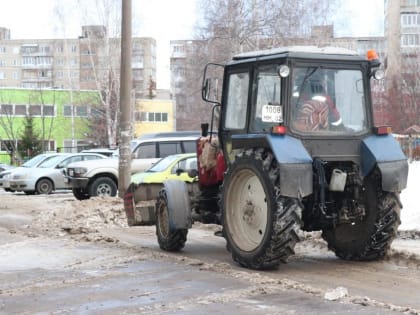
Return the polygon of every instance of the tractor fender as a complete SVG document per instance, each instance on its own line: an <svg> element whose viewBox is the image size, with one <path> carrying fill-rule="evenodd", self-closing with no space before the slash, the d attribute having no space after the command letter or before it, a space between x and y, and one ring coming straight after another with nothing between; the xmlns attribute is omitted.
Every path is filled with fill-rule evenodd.
<svg viewBox="0 0 420 315"><path fill-rule="evenodd" d="M394 139L392 135L382 136L372 135L361 142L361 170L363 176L367 176L377 164L382 176L382 189L385 191L398 192L405 188L407 184L408 170L408 162L398 142Z"/></svg>
<svg viewBox="0 0 420 315"><path fill-rule="evenodd" d="M187 184L183 181L179 180L168 180L163 182L165 193L166 191L168 213L169 217L169 228L173 231L181 229L186 229L191 228L192 224L191 206L190 203L188 188Z"/></svg>
<svg viewBox="0 0 420 315"><path fill-rule="evenodd" d="M279 165L280 177L280 189L281 195L296 198L300 198L312 194L313 190L313 175L312 158L305 148L300 140L287 135L281 136L268 134L266 137L268 144L276 159Z"/></svg>
<svg viewBox="0 0 420 315"><path fill-rule="evenodd" d="M262 134L248 135L239 134L232 136L232 149L249 149L257 147L262 147L269 148L274 155L279 165L280 177L280 194L287 197L300 198L312 194L313 190L313 175L312 158L305 148L300 140L287 135Z"/></svg>

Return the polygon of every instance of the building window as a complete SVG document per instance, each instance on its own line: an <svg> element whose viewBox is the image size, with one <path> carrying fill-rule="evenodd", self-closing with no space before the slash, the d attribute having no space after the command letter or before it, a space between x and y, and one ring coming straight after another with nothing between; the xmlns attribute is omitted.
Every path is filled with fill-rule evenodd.
<svg viewBox="0 0 420 315"><path fill-rule="evenodd" d="M27 114L26 105L15 105L15 115L26 116Z"/></svg>
<svg viewBox="0 0 420 315"><path fill-rule="evenodd" d="M41 116L41 105L29 105L29 114L32 116Z"/></svg>
<svg viewBox="0 0 420 315"><path fill-rule="evenodd" d="M420 14L413 13L409 13L407 14L402 14L401 17L401 24L403 27L418 26L420 25Z"/></svg>
<svg viewBox="0 0 420 315"><path fill-rule="evenodd" d="M403 34L401 37L401 46L406 47L412 47L419 46L419 34Z"/></svg>
<svg viewBox="0 0 420 315"><path fill-rule="evenodd" d="M50 47L48 46L41 46L40 48L40 52L43 53L50 53Z"/></svg>
<svg viewBox="0 0 420 315"><path fill-rule="evenodd" d="M0 67L2 67L6 66L6 61L1 59L0 60Z"/></svg>
<svg viewBox="0 0 420 315"><path fill-rule="evenodd" d="M50 57L40 56L42 57L38 57L38 65L51 65L52 63L52 58Z"/></svg>
<svg viewBox="0 0 420 315"><path fill-rule="evenodd" d="M67 117L73 116L72 115L72 106L70 105L64 105L63 110L63 115Z"/></svg>
<svg viewBox="0 0 420 315"><path fill-rule="evenodd" d="M43 105L43 116L50 116L50 117L54 116L54 105Z"/></svg>
<svg viewBox="0 0 420 315"><path fill-rule="evenodd" d="M143 68L143 56L141 55L136 55L132 57L132 67L135 68Z"/></svg>
<svg viewBox="0 0 420 315"><path fill-rule="evenodd" d="M19 80L19 73L15 71L13 73L13 79L15 80Z"/></svg>
<svg viewBox="0 0 420 315"><path fill-rule="evenodd" d="M22 53L27 54L34 53L38 52L38 46L36 45L29 45L25 46L26 45L22 46Z"/></svg>
<svg viewBox="0 0 420 315"><path fill-rule="evenodd" d="M32 66L36 65L36 61L34 57L23 57L23 64L24 66L28 66L28 65Z"/></svg>
<svg viewBox="0 0 420 315"><path fill-rule="evenodd" d="M13 105L9 104L2 104L0 110L0 114L3 116L9 116L13 115Z"/></svg>
<svg viewBox="0 0 420 315"><path fill-rule="evenodd" d="M56 151L55 141L53 140L44 140L43 149L46 151Z"/></svg>
<svg viewBox="0 0 420 315"><path fill-rule="evenodd" d="M76 53L77 51L77 46L76 45L72 45L71 50L71 52Z"/></svg>
<svg viewBox="0 0 420 315"><path fill-rule="evenodd" d="M6 53L6 47L4 46L0 46L0 53Z"/></svg>
<svg viewBox="0 0 420 315"><path fill-rule="evenodd" d="M4 72L0 72L0 80L2 80L6 79L5 73Z"/></svg>
<svg viewBox="0 0 420 315"><path fill-rule="evenodd" d="M135 121L148 122L154 122L163 123L168 122L168 113L162 112L135 112Z"/></svg>
<svg viewBox="0 0 420 315"><path fill-rule="evenodd" d="M80 105L75 107L76 111L76 116L83 117L87 117L87 106L83 105Z"/></svg>

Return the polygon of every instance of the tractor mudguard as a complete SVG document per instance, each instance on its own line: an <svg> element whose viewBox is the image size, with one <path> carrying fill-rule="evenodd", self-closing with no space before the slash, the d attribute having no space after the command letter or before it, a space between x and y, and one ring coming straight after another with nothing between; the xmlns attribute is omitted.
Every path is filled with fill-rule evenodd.
<svg viewBox="0 0 420 315"><path fill-rule="evenodd" d="M313 175L312 158L304 147L301 141L288 135L280 136L268 134L267 139L269 145L275 157L279 164L280 172L280 191L283 196L298 198L303 197L311 194L313 190Z"/></svg>
<svg viewBox="0 0 420 315"><path fill-rule="evenodd" d="M280 175L280 189L281 195L296 198L304 197L313 193L313 175L312 158L304 147L301 141L293 137L286 135L259 134L257 135L240 135L232 135L232 145L233 149L240 148L266 147L271 149L279 165Z"/></svg>
<svg viewBox="0 0 420 315"><path fill-rule="evenodd" d="M379 136L373 135L363 140L361 144L361 167L362 175L365 176L371 172L373 168L377 165L382 174L382 189L385 191L394 192L398 192L405 188L407 184L408 170L408 162L406 157L402 151L400 146L396 140L391 135L383 136Z"/></svg>
<svg viewBox="0 0 420 315"><path fill-rule="evenodd" d="M169 228L173 231L181 229L187 229L191 228L192 224L191 208L187 184L183 181L179 180L168 180L163 183L166 194L167 200L167 204L169 216Z"/></svg>

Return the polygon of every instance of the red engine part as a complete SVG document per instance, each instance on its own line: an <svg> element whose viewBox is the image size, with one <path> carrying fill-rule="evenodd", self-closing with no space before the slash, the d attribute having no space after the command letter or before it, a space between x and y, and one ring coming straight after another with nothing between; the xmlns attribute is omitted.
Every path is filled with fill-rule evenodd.
<svg viewBox="0 0 420 315"><path fill-rule="evenodd" d="M225 164L223 154L224 153L220 150L218 138L213 135L210 140L210 136L204 137L199 137L197 144L197 156L199 177L199 181L200 187L208 187L220 184L223 180L225 169Z"/></svg>

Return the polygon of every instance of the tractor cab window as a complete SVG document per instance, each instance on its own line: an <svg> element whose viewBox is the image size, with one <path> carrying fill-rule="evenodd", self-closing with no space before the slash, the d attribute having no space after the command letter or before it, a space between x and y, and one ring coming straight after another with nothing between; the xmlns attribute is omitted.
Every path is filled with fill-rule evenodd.
<svg viewBox="0 0 420 315"><path fill-rule="evenodd" d="M243 73L234 73L229 76L228 83L228 91L226 107L225 127L229 129L245 129L247 110L248 91L249 85L249 75L247 71Z"/></svg>
<svg viewBox="0 0 420 315"><path fill-rule="evenodd" d="M291 116L292 120L291 125L294 130L303 133L328 134L340 134L357 133L365 131L367 127L363 78L361 70L355 69L332 69L317 67L300 67L294 69L293 78L293 87L291 103Z"/></svg>
<svg viewBox="0 0 420 315"><path fill-rule="evenodd" d="M253 131L260 131L265 132L270 131L272 126L277 125L283 122L283 109L280 101L281 91L281 79L278 73L276 64L259 68L257 71L255 78L253 101L252 107L253 109L253 118L250 123L250 129Z"/></svg>

